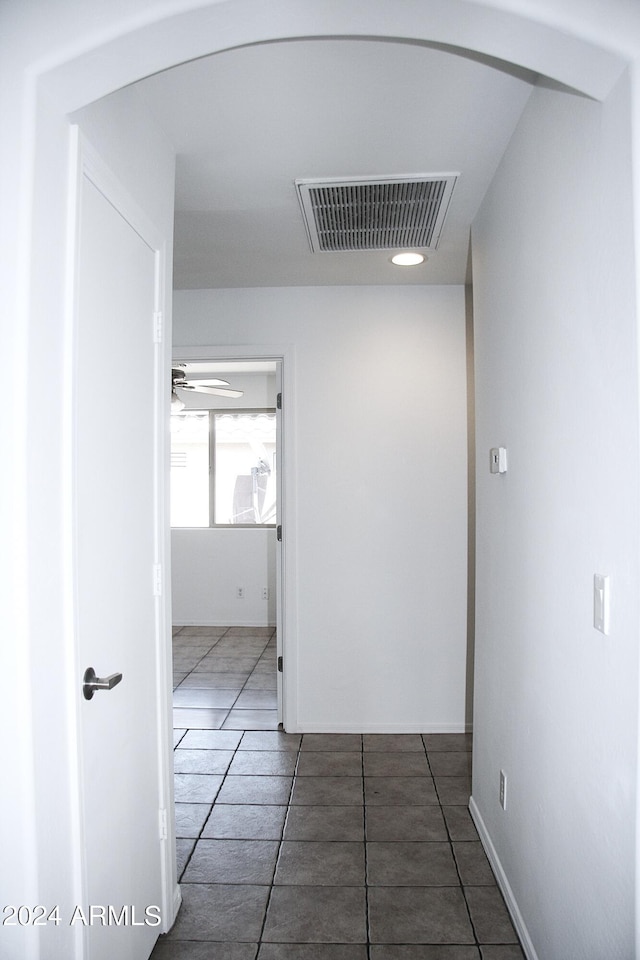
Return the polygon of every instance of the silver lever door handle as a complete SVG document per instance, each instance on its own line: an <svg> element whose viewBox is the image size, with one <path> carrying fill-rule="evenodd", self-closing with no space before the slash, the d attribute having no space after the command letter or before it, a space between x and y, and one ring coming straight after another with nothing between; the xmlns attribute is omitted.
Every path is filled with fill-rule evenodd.
<svg viewBox="0 0 640 960"><path fill-rule="evenodd" d="M83 680L83 694L85 699L90 700L96 691L101 690L110 690L122 680L122 673L116 673L104 678L97 677L93 668L89 667L85 672Z"/></svg>

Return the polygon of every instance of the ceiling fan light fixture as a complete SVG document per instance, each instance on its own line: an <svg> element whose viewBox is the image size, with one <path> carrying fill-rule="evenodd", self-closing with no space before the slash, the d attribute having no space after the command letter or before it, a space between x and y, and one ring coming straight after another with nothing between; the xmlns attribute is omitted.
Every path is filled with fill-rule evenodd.
<svg viewBox="0 0 640 960"><path fill-rule="evenodd" d="M403 266L411 266L418 265L426 261L427 257L422 254L415 252L406 251L404 252L400 252L391 257L391 262L396 265Z"/></svg>

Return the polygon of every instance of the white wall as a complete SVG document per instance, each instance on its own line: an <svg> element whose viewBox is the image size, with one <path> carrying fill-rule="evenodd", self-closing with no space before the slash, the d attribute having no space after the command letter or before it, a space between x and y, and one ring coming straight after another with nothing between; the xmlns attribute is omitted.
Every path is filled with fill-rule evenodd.
<svg viewBox="0 0 640 960"><path fill-rule="evenodd" d="M473 801L479 821L523 919L532 957L542 960L627 960L634 956L635 829L638 647L638 429L628 84L625 79L603 105L545 88L534 91L473 230L477 389L477 610ZM604 636L593 628L593 574L611 576L611 635ZM488 474L488 450L498 444L508 447L509 469L505 477ZM500 769L508 775L507 810L498 803Z"/></svg>
<svg viewBox="0 0 640 960"><path fill-rule="evenodd" d="M172 529L172 600L174 624L253 625L276 625L275 529L271 528L222 528L218 529ZM263 586L269 589L269 600L262 599ZM244 589L244 597L238 600L237 589L241 585Z"/></svg>
<svg viewBox="0 0 640 960"><path fill-rule="evenodd" d="M295 525L295 616L285 643L296 645L298 710L296 724L303 730L464 730L466 631L466 426L464 290L460 287L378 288L321 288L178 291L174 301L174 340L182 346L276 344L292 345L296 366L283 403L294 407L295 431L286 437L285 455L294 478L286 492L287 516Z"/></svg>

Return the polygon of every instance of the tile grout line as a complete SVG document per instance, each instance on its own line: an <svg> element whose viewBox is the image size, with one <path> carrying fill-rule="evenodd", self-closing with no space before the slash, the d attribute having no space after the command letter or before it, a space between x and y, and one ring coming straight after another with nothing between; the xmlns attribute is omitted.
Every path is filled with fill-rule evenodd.
<svg viewBox="0 0 640 960"><path fill-rule="evenodd" d="M241 695L245 690L247 684L253 675L272 638L268 638L253 668L246 679L232 705L228 710L227 715L223 721L223 726L228 719L229 715L234 708Z"/></svg>
<svg viewBox="0 0 640 960"><path fill-rule="evenodd" d="M365 912L366 950L367 960L370 960L371 954L371 936L369 902L368 863L367 836L367 811L365 781L365 762L364 735L361 735L361 758L362 780L363 814L363 836L364 858L364 878Z"/></svg>
<svg viewBox="0 0 640 960"><path fill-rule="evenodd" d="M281 833L277 852L276 854L272 876L264 912L263 920L258 941L257 957L263 942L263 937L266 925L267 917L275 885L275 877L283 845L286 826L288 820L300 757L302 746L302 737L301 735L296 758L287 804L287 808L281 829Z"/></svg>
<svg viewBox="0 0 640 960"><path fill-rule="evenodd" d="M208 814L205 817L197 837L196 838L192 849L183 866L178 882L181 883L185 872L190 863L198 843L202 838L203 832L210 818L217 799L221 791L227 776L230 767L244 737L244 731L240 737L238 743L233 751L233 755L227 768L227 772L222 776L220 784L211 803Z"/></svg>
<svg viewBox="0 0 640 960"><path fill-rule="evenodd" d="M429 757L429 752L423 736L423 741L428 767L433 779L434 787L442 815L447 835L449 846L465 907L474 938L474 944L478 951L479 956L481 956L481 948L476 929L471 913L465 890L454 849L449 825L444 814L444 805L441 799L440 795Z"/></svg>

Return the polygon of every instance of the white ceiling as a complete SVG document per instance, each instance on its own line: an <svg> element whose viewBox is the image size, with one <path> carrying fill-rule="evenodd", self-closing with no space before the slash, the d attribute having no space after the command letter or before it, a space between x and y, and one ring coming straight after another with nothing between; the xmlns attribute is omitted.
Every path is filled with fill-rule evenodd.
<svg viewBox="0 0 640 960"><path fill-rule="evenodd" d="M395 283L461 283L465 280L470 226L517 123L536 79L442 49L407 43L335 39L291 41L240 48L188 63L140 82L136 87L177 150L174 287L178 288ZM460 173L438 250L419 268L398 268L389 263L390 251L311 254L294 185L294 179L435 174Z"/></svg>

